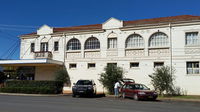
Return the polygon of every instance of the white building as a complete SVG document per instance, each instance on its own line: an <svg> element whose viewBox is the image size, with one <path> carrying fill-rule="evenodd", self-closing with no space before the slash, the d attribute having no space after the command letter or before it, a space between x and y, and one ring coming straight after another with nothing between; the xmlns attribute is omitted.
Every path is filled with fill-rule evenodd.
<svg viewBox="0 0 200 112"><path fill-rule="evenodd" d="M101 74L105 66L110 63L114 63L123 68L125 72L125 77L132 78L137 82L145 84L151 87L149 75L153 72L154 67L164 65L173 66L176 70L175 74L176 78L175 85L181 87L187 94L196 95L200 95L200 70L199 66L200 56L200 16L183 15L179 16L168 17L149 19L130 21L123 21L113 18L112 18L101 24L79 26L59 28L53 28L46 25L42 26L37 32L20 36L21 40L20 60L14 60L0 61L0 65L5 67L8 66L13 66L14 69L22 67L32 66L32 74L30 79L41 80L54 80L54 72L59 67L63 65L65 66L71 78L71 82L74 83L79 79L94 79L94 80L98 87L98 92L103 91L102 86L98 81L100 72Z"/></svg>

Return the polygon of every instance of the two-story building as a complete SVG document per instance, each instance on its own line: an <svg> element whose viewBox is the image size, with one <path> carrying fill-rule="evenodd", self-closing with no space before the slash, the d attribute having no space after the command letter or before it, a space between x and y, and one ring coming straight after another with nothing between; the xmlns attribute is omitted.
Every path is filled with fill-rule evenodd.
<svg viewBox="0 0 200 112"><path fill-rule="evenodd" d="M103 87L98 80L100 76L100 73L104 72L104 67L108 64L115 64L123 68L125 72L125 77L135 79L136 82L143 83L151 87L149 75L153 73L154 68L158 66L167 65L176 69L175 76L176 76L175 85L180 87L186 94L196 95L200 95L200 69L199 65L200 59L200 16L183 15L181 16L177 16L148 19L129 21L124 21L112 18L101 24L87 25L71 27L55 28L45 25L38 29L37 32L20 36L21 40L20 60L10 60L0 61L0 65L4 67L5 72L10 73L13 69L21 71L20 73L28 80L54 80L54 72L60 67L65 67L70 75L71 81L73 83L80 79L93 79L97 85L98 92L103 91Z"/></svg>

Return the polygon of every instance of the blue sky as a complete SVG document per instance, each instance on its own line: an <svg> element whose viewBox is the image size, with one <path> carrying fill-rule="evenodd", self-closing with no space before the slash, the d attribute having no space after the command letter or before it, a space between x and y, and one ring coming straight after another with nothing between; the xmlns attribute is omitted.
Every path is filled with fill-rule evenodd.
<svg viewBox="0 0 200 112"><path fill-rule="evenodd" d="M28 33L35 32L38 27L44 24L49 25L53 27L59 27L72 26L92 24L102 23L111 17L114 17L121 20L133 20L151 18L171 16L182 15L196 15L200 16L200 10L199 3L200 5L200 0L0 0L0 59L19 59L19 35Z"/></svg>

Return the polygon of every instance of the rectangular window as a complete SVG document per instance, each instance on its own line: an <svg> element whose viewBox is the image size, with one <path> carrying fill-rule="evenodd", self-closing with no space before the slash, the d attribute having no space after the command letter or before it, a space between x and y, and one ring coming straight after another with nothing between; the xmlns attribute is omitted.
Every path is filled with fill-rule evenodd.
<svg viewBox="0 0 200 112"><path fill-rule="evenodd" d="M200 73L199 62L187 62L186 65L187 74L199 74Z"/></svg>
<svg viewBox="0 0 200 112"><path fill-rule="evenodd" d="M198 32L187 32L185 35L185 44L188 45L200 45L200 37L198 36Z"/></svg>
<svg viewBox="0 0 200 112"><path fill-rule="evenodd" d="M59 43L60 42L56 41L54 43L54 51L58 51L59 49Z"/></svg>
<svg viewBox="0 0 200 112"><path fill-rule="evenodd" d="M108 49L113 49L117 48L117 38L108 38Z"/></svg>
<svg viewBox="0 0 200 112"><path fill-rule="evenodd" d="M33 52L35 51L35 43L31 43L31 50L30 48L31 52Z"/></svg>
<svg viewBox="0 0 200 112"><path fill-rule="evenodd" d="M93 68L97 67L96 66L96 64L94 63L88 63L88 69Z"/></svg>
<svg viewBox="0 0 200 112"><path fill-rule="evenodd" d="M75 69L77 66L74 62L73 64L69 64L69 68L71 69Z"/></svg>
<svg viewBox="0 0 200 112"><path fill-rule="evenodd" d="M40 51L44 51L42 52L48 51L48 42L43 42L42 44L41 42Z"/></svg>
<svg viewBox="0 0 200 112"><path fill-rule="evenodd" d="M131 62L130 64L130 68L138 68L139 66L139 62Z"/></svg>
<svg viewBox="0 0 200 112"><path fill-rule="evenodd" d="M160 67L164 66L164 62L154 62L154 68Z"/></svg>

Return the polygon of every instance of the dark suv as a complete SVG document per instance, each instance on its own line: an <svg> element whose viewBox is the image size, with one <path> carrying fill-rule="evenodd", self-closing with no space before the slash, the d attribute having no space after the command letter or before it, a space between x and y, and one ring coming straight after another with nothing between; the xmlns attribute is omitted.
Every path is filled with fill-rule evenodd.
<svg viewBox="0 0 200 112"><path fill-rule="evenodd" d="M73 92L72 96L75 97L77 96L75 95L85 95L92 96L96 95L96 85L93 80L78 80L77 83L76 82L72 88L72 92Z"/></svg>

